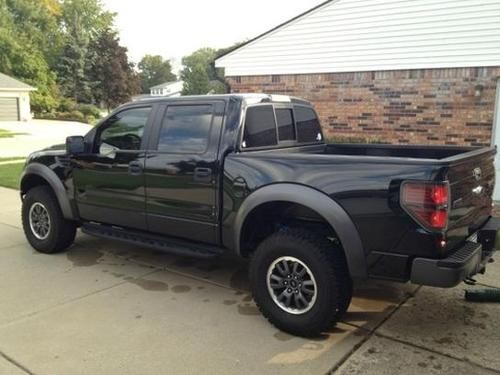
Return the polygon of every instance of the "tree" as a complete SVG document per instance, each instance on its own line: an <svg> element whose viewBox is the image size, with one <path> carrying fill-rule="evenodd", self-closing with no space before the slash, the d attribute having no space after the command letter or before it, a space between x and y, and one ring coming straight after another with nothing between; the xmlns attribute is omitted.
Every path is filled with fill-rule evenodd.
<svg viewBox="0 0 500 375"><path fill-rule="evenodd" d="M95 83L93 87L94 96L97 101L102 103L110 110L120 104L129 100L131 96L140 92L140 81L138 76L134 69L133 64L128 61L127 49L119 45L119 39L114 32L108 29L101 34L98 39L91 43L90 48L93 63L92 64L89 71L89 76Z"/></svg>
<svg viewBox="0 0 500 375"><path fill-rule="evenodd" d="M209 93L210 89L210 80L205 68L202 64L198 63L198 64L189 67L185 67L183 71L181 76L184 82L183 90L182 91L182 95L203 95Z"/></svg>
<svg viewBox="0 0 500 375"><path fill-rule="evenodd" d="M183 58L182 63L184 67L181 73L181 78L184 82L183 95L202 95L210 93L219 93L224 92L223 88L216 84L218 79L213 63L216 55L216 50L211 48L202 48Z"/></svg>
<svg viewBox="0 0 500 375"><path fill-rule="evenodd" d="M57 49L60 38L60 33L54 11L57 11L57 4L48 0L43 2L28 0L0 0L0 71L21 80L37 88L37 91L31 93L31 107L36 112L50 112L58 105L58 91L55 80L56 76L51 70L48 62L52 56L53 49Z"/></svg>
<svg viewBox="0 0 500 375"><path fill-rule="evenodd" d="M243 43L237 43L229 47L216 50L212 48L202 48L183 58L182 61L184 68L181 72L181 78L184 82L184 86L183 95L205 94L209 93L214 94L221 93L225 93L227 89L224 76L224 69L215 67L215 60L221 55L239 47ZM208 80L208 84L205 84L205 75ZM202 68L206 74L201 73Z"/></svg>
<svg viewBox="0 0 500 375"><path fill-rule="evenodd" d="M93 96L91 90L93 84L89 81L89 77L86 67L91 66L93 62L89 53L89 45L100 37L100 35L112 27L115 14L105 11L100 0L66 0L61 3L61 26L64 31L64 42L57 67L59 79L64 94L71 97L77 102L93 102Z"/></svg>
<svg viewBox="0 0 500 375"><path fill-rule="evenodd" d="M67 35L58 66L59 83L60 83L66 96L72 97L75 102L84 101L89 98L91 88L91 84L88 79L85 69L88 58L88 49L89 41L84 36L77 32Z"/></svg>
<svg viewBox="0 0 500 375"><path fill-rule="evenodd" d="M167 82L176 81L177 79L176 75L172 71L172 67L169 60L164 60L160 55L145 55L138 64L139 76L141 80L142 90L143 93L148 93L150 87Z"/></svg>

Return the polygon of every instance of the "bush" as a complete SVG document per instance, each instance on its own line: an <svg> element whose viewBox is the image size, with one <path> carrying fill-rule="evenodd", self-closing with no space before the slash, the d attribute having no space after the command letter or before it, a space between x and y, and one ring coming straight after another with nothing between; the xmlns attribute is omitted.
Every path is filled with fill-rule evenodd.
<svg viewBox="0 0 500 375"><path fill-rule="evenodd" d="M60 113L58 115L58 119L61 120L72 121L85 122L85 117L83 113L77 110L74 110L70 112Z"/></svg>
<svg viewBox="0 0 500 375"><path fill-rule="evenodd" d="M101 112L99 108L94 105L90 104L81 104L77 106L77 110L81 112L84 116L88 118L91 117L95 120L95 119L99 119L101 116Z"/></svg>
<svg viewBox="0 0 500 375"><path fill-rule="evenodd" d="M42 113L36 114L36 118L40 119L70 121L74 121L86 123L94 125L102 116L99 108L90 104L78 104L69 98L62 98L55 112Z"/></svg>
<svg viewBox="0 0 500 375"><path fill-rule="evenodd" d="M56 113L52 112L50 113L45 113L35 114L35 118L37 119L41 119L54 120L56 119Z"/></svg>
<svg viewBox="0 0 500 375"><path fill-rule="evenodd" d="M94 117L90 115L88 116L86 116L86 122L91 125L95 125L97 122L99 120Z"/></svg>
<svg viewBox="0 0 500 375"><path fill-rule="evenodd" d="M35 116L35 118L40 119L54 120L67 121L75 121L84 123L88 123L88 119L79 111L74 110L70 112L59 112L39 114Z"/></svg>
<svg viewBox="0 0 500 375"><path fill-rule="evenodd" d="M62 98L57 109L57 112L62 113L70 112L75 110L77 109L77 105L75 101L69 98Z"/></svg>

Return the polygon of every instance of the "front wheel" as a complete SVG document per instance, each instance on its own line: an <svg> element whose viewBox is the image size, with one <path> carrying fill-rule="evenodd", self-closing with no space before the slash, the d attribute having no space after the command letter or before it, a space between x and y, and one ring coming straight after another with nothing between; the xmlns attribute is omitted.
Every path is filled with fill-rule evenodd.
<svg viewBox="0 0 500 375"><path fill-rule="evenodd" d="M304 336L316 336L329 330L336 322L339 316L347 309L350 298L352 287L344 255L341 248L336 247L326 238L313 232L303 230L289 229L290 230L276 232L262 242L253 255L250 265L250 279L253 296L260 310L269 321L278 328L295 335Z"/></svg>
<svg viewBox="0 0 500 375"><path fill-rule="evenodd" d="M62 213L58 202L51 189L47 186L38 186L28 191L25 196L22 203L22 217L23 229L26 237L31 246L39 252L49 254L59 252L64 250L72 244L76 235L76 227L75 223L65 219Z"/></svg>

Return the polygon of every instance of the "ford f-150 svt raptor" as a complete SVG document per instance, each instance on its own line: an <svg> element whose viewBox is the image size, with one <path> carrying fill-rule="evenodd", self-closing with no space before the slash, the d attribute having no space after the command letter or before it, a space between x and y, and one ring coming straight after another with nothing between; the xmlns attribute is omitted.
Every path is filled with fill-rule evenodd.
<svg viewBox="0 0 500 375"><path fill-rule="evenodd" d="M492 258L499 222L491 218L495 148L332 144L326 144L317 115L309 102L291 97L259 94L231 94L231 95L151 99L129 103L118 108L83 137L68 137L65 146L57 146L34 153L28 157L21 181L22 215L24 230L29 243L38 251L48 253L62 251L72 244L77 228L90 235L129 242L187 256L210 257L229 251L250 259L249 272L253 296L263 314L280 329L299 335L315 335L328 329L347 309L351 301L353 279L380 278L440 287L452 287L480 272Z"/></svg>

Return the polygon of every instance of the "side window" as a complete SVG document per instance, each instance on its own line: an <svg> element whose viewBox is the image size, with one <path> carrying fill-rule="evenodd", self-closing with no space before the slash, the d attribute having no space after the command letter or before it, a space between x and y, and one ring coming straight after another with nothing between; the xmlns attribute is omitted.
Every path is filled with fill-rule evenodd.
<svg viewBox="0 0 500 375"><path fill-rule="evenodd" d="M278 130L279 140L282 141L294 140L296 139L294 126L293 113L292 109L284 109L276 108L276 117L278 126Z"/></svg>
<svg viewBox="0 0 500 375"><path fill-rule="evenodd" d="M177 106L168 106L161 128L158 145L158 151L173 153L203 153L207 149L213 114L213 110L212 105L179 105Z"/></svg>
<svg viewBox="0 0 500 375"><path fill-rule="evenodd" d="M264 106L249 107L246 112L246 116L244 136L242 146L245 148L277 145L276 126L273 107L272 105L262 105Z"/></svg>
<svg viewBox="0 0 500 375"><path fill-rule="evenodd" d="M297 133L298 142L303 143L319 142L323 141L320 124L318 119L315 113L312 109L307 107L295 106Z"/></svg>
<svg viewBox="0 0 500 375"><path fill-rule="evenodd" d="M151 107L137 108L121 111L110 118L101 126L97 150L103 155L113 154L114 152L122 150L140 150L144 129L151 111Z"/></svg>

